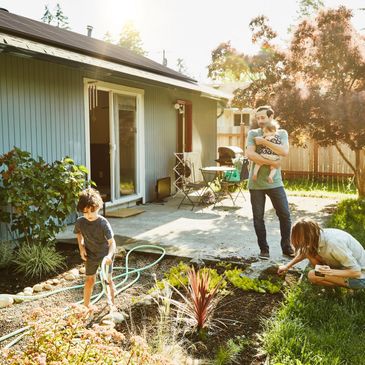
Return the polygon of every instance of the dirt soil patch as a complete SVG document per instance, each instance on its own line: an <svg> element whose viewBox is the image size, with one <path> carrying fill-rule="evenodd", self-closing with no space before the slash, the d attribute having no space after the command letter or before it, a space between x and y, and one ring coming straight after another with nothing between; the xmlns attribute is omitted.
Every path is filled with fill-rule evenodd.
<svg viewBox="0 0 365 365"><path fill-rule="evenodd" d="M219 346L226 344L229 338L233 339L237 336L244 336L250 343L237 359L237 363L242 365L249 364L263 364L265 360L257 356L259 346L257 335L262 332L262 319L270 317L282 300L282 293L274 295L243 291L232 287L228 287L230 294L223 298L216 310L215 317L223 320L224 324L208 333L207 338L196 346L191 346L188 351L193 358L213 358ZM153 333L156 329L156 321L159 315L156 304L142 305L136 299L144 295L151 289L155 282L155 278L161 280L164 274L173 266L177 265L180 261L189 262L189 259L170 256L165 256L157 265L143 272L139 281L116 298L116 304L119 310L129 313L130 317L127 322L116 326L119 331L126 333L132 332L139 334ZM82 288L62 293L32 302L16 304L8 308L0 309L0 321L1 335L9 333L25 325L25 313L29 313L34 308L56 306L61 308L82 299ZM38 281L28 280L20 275L2 270L0 274L0 293L17 293L25 287L33 285ZM80 267L81 262L76 245L60 244L56 248L66 256L68 268L75 267ZM134 252L130 257L129 267L139 268L149 264L156 259L157 255ZM126 265L124 259L116 259L115 267ZM82 283L84 279L82 278L66 284L71 286ZM236 265L244 267L250 262L241 259ZM100 311L105 307L105 300L101 300L98 304ZM216 268L216 263L209 262L204 264L212 268ZM18 346L25 346L27 340L22 340ZM195 343L195 339L190 336L189 340ZM95 292L101 290L97 286ZM116 271L115 275L121 272Z"/></svg>

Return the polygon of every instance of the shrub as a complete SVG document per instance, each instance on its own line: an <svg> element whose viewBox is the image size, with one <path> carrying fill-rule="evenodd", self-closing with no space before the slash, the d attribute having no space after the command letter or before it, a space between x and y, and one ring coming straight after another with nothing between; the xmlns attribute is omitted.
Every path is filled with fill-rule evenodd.
<svg viewBox="0 0 365 365"><path fill-rule="evenodd" d="M11 242L7 241L0 241L0 269L9 266L12 260L13 256L13 248Z"/></svg>
<svg viewBox="0 0 365 365"><path fill-rule="evenodd" d="M64 258L57 252L53 246L49 245L35 244L31 245L24 243L18 250L16 254L16 258L14 260L15 265L17 266L16 271L21 272L30 277L36 277L40 278L44 275L54 273L65 266L64 262Z"/></svg>
<svg viewBox="0 0 365 365"><path fill-rule="evenodd" d="M172 363L160 355L153 355L144 339L137 336L130 337L129 348L121 347L126 342L124 336L115 330L97 325L89 329L86 328L89 312L82 306L76 306L68 316L57 314L49 309L38 309L29 324L31 329L29 334L30 338L26 346L16 350L2 350L2 364L11 365L43 364L66 365L129 364L168 365Z"/></svg>
<svg viewBox="0 0 365 365"><path fill-rule="evenodd" d="M0 210L0 220L10 225L11 230L17 233L20 240L30 243L34 240L38 242L46 243L53 240L58 232L63 229L65 220L75 209L79 193L85 186L85 176L87 172L86 167L75 165L72 159L68 158L48 164L40 157L36 160L31 157L30 153L15 148L0 157L0 206L10 208Z"/></svg>
<svg viewBox="0 0 365 365"><path fill-rule="evenodd" d="M347 199L340 202L332 216L328 226L344 230L351 234L365 246L365 233L364 229L365 225L365 199Z"/></svg>

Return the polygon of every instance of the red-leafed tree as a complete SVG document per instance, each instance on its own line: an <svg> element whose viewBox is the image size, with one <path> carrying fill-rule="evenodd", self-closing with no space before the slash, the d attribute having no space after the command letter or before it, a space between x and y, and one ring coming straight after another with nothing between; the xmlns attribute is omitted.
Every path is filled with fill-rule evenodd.
<svg viewBox="0 0 365 365"><path fill-rule="evenodd" d="M253 41L260 42L269 55L264 62L256 65L256 80L253 79L249 88L242 90L236 90L234 103L255 107L259 99L274 105L277 116L281 123L291 134L293 143L302 144L308 139L317 141L321 146L334 145L354 173L359 196L365 197L365 159L364 155L365 141L365 38L355 30L351 23L352 11L342 6L337 9L323 9L318 12L315 18L302 20L293 32L289 47L283 51L279 51L273 43L275 35L267 24L266 17L257 17L250 24L253 31ZM342 144L349 146L355 153L355 164L351 163L341 149Z"/></svg>

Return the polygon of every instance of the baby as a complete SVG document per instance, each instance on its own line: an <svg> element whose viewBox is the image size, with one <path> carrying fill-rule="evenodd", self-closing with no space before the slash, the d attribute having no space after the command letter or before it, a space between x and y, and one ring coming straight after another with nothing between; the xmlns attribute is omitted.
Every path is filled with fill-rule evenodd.
<svg viewBox="0 0 365 365"><path fill-rule="evenodd" d="M281 139L277 132L279 126L276 121L271 121L262 128L263 132L263 138L275 144L282 145ZM256 152L264 158L275 161L280 159L279 155L269 148L270 147L260 145L257 148ZM270 166L270 172L267 180L269 183L273 183L273 179L277 169ZM259 170L262 165L255 163L252 179L255 181L257 180L257 175Z"/></svg>

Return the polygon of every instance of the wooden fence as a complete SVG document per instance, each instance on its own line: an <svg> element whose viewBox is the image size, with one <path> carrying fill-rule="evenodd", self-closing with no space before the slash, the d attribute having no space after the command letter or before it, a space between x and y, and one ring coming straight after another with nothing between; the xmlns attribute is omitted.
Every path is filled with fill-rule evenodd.
<svg viewBox="0 0 365 365"><path fill-rule="evenodd" d="M353 172L345 161L341 156L335 147L321 147L313 141L308 143L306 148L290 145L290 149L289 156L282 159L282 170L285 177L289 179L303 177L326 178L331 177L337 179L347 179L353 177ZM233 145L238 146L244 149L248 130L248 127L243 127L240 133L224 133L218 132L217 137L217 146L224 146ZM340 146L346 157L355 166L355 153L350 148L345 145Z"/></svg>

